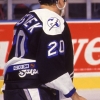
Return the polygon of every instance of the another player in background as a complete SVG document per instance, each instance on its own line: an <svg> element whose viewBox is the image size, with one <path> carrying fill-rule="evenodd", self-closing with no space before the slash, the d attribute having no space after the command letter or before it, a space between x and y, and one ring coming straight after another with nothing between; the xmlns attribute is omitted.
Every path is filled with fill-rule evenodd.
<svg viewBox="0 0 100 100"><path fill-rule="evenodd" d="M72 98L72 100L86 100L86 99L78 95L74 86L72 82L73 74L73 52L71 36L70 31L67 24L62 17L64 13L64 11L66 4L66 0L39 0L39 1L41 5L41 9L39 9L31 11L27 14L17 23L16 24L14 28L14 36L12 48L8 59L9 61L6 63L4 73L4 86L3 90L4 96L4 100L59 100L68 98Z"/></svg>

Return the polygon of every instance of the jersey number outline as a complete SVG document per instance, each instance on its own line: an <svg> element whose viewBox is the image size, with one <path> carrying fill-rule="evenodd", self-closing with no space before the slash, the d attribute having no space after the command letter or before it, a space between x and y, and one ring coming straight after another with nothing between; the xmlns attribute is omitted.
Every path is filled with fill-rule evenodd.
<svg viewBox="0 0 100 100"><path fill-rule="evenodd" d="M49 48L48 53L48 57L58 56L56 55L60 54L64 54L65 50L65 45L63 40L61 40L58 42L54 41L49 43L48 46L48 50Z"/></svg>
<svg viewBox="0 0 100 100"><path fill-rule="evenodd" d="M23 57L25 54L25 45L26 37L23 31L21 30L20 30L17 37L16 42L15 55L15 57ZM15 32L16 32L16 31L15 30ZM16 36L16 35L15 34L15 36Z"/></svg>

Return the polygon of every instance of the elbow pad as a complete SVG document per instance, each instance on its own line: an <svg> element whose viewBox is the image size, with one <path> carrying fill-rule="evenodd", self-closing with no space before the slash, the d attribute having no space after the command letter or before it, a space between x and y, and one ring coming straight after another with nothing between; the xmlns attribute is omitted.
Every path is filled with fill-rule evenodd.
<svg viewBox="0 0 100 100"><path fill-rule="evenodd" d="M73 84L69 74L67 73L64 74L52 81L45 84L47 86L51 88L55 89L59 91L67 98L71 97L76 90Z"/></svg>

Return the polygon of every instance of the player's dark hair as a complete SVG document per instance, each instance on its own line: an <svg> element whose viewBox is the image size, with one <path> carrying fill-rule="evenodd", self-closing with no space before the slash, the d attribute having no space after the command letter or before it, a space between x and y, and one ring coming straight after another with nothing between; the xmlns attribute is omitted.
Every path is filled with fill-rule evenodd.
<svg viewBox="0 0 100 100"><path fill-rule="evenodd" d="M41 5L44 4L49 5L56 4L56 1L59 1L57 0L39 0L39 2Z"/></svg>
<svg viewBox="0 0 100 100"><path fill-rule="evenodd" d="M55 2L59 0L39 0L39 2L41 5L46 4L47 5L51 5L57 3Z"/></svg>

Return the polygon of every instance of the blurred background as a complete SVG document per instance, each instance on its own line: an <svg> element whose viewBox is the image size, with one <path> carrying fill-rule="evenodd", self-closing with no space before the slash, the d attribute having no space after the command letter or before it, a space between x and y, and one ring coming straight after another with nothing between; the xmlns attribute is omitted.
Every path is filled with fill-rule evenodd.
<svg viewBox="0 0 100 100"><path fill-rule="evenodd" d="M96 19L100 18L100 0L67 0L68 2L68 4L66 8L66 13L64 17L66 19ZM32 10L39 8L40 8L40 5L38 4L38 0L0 0L0 20L15 20L19 19L25 14L29 11Z"/></svg>

